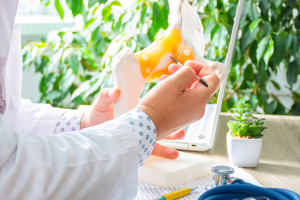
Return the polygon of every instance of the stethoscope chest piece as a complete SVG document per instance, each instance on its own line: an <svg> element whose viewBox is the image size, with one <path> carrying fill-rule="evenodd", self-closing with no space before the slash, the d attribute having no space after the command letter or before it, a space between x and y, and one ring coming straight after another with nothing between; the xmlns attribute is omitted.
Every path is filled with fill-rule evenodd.
<svg viewBox="0 0 300 200"><path fill-rule="evenodd" d="M215 165L217 166L213 166L211 170L213 174L212 178L214 179L214 183L212 184L207 185L205 189L208 190L222 185L226 185L230 184L235 180L238 178L231 177L229 176L235 172L234 168L233 168L229 166L223 165Z"/></svg>

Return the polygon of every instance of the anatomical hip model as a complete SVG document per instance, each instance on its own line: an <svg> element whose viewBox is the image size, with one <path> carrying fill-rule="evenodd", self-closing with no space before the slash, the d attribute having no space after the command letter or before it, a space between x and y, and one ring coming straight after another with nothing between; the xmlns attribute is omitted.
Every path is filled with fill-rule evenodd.
<svg viewBox="0 0 300 200"><path fill-rule="evenodd" d="M159 77L164 74L169 75L168 67L172 62L170 56L174 57L178 61L183 64L188 60L195 60L209 67L220 79L220 84L225 77L227 69L222 63L210 61L203 58L205 47L205 41L203 33L203 27L197 13L189 4L186 0L169 0L170 14L170 25L163 35L152 43L152 44L143 50L134 54L130 48L126 48L119 52L117 56L114 58L113 69L115 87L120 89L121 93L119 99L114 105L114 118L135 108L139 101L140 95L147 80L152 80Z"/></svg>

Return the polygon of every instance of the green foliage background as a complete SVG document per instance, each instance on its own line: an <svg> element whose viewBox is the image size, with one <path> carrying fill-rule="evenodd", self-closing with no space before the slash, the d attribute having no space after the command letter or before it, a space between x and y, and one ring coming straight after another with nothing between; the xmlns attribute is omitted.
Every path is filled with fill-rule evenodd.
<svg viewBox="0 0 300 200"><path fill-rule="evenodd" d="M167 0L137 0L136 4L125 10L118 1L96 0L65 0L74 17L80 14L84 23L84 27L78 30L74 28L64 28L60 30L55 30L39 42L29 42L23 46L23 58L24 68L34 65L36 72L43 74L39 86L41 96L40 103L50 103L55 106L74 108L81 104L91 104L95 99L102 88L113 86L113 79L111 67L113 57L125 46L131 47L136 52L146 47L168 27L168 20L169 8ZM233 63L229 77L222 111L227 111L236 106L236 102L250 103L253 110L263 109L265 114L285 114L300 115L300 88L292 88L300 74L300 0L246 0L240 25L240 31ZM198 12L203 24L205 32L205 37L211 39L206 45L205 55L207 59L219 61L224 63L228 47L235 14L237 8L238 0L216 0L204 1L194 0L189 2ZM267 91L267 84L271 82L278 91L282 87L274 80L270 80L271 72L277 73L281 64L287 71L286 75L289 85L288 89L292 92L291 97L294 103L291 109L285 108L279 101L279 96ZM55 0L55 6L62 20L65 12L59 0ZM146 84L142 96L157 83L152 82ZM50 0L41 0L46 6L50 4ZM216 95L211 99L211 103L216 102Z"/></svg>

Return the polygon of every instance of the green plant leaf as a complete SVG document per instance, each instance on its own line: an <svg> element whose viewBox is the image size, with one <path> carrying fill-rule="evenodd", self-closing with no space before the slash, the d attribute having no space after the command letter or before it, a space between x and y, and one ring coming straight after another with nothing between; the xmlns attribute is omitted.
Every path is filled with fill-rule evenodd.
<svg viewBox="0 0 300 200"><path fill-rule="evenodd" d="M254 86L253 82L246 80L246 82L247 86L251 89L255 89L255 84Z"/></svg>
<svg viewBox="0 0 300 200"><path fill-rule="evenodd" d="M247 80L253 80L253 74L254 76L253 68L251 64L248 64L244 72L244 79Z"/></svg>
<svg viewBox="0 0 300 200"><path fill-rule="evenodd" d="M224 26L220 26L215 33L213 37L213 41L212 42L214 46L218 47L219 51L221 51L225 45L227 40L228 32L227 28Z"/></svg>
<svg viewBox="0 0 300 200"><path fill-rule="evenodd" d="M287 81L289 84L292 90L293 87L293 83L294 84L296 80L295 65L296 67L295 62L293 62L289 64L288 67L286 77L287 75Z"/></svg>
<svg viewBox="0 0 300 200"><path fill-rule="evenodd" d="M253 125L249 127L248 131L251 135L252 137L261 133L261 131L260 127L256 126L257 125Z"/></svg>
<svg viewBox="0 0 300 200"><path fill-rule="evenodd" d="M47 94L45 98L48 100L52 101L59 98L61 95L60 91L54 90L51 91Z"/></svg>
<svg viewBox="0 0 300 200"><path fill-rule="evenodd" d="M265 37L269 36L272 32L273 28L272 30L272 24L271 26L270 22L267 21L263 23L263 37Z"/></svg>
<svg viewBox="0 0 300 200"><path fill-rule="evenodd" d="M252 109L255 109L257 105L258 101L257 97L255 95L251 95L249 101L249 102L251 105Z"/></svg>
<svg viewBox="0 0 300 200"><path fill-rule="evenodd" d="M246 117L242 117L241 120L243 121L247 121L250 120Z"/></svg>
<svg viewBox="0 0 300 200"><path fill-rule="evenodd" d="M263 56L265 51L268 44L269 39L268 37L264 37L258 44L258 47L256 53L257 64L258 64L260 60Z"/></svg>
<svg viewBox="0 0 300 200"><path fill-rule="evenodd" d="M273 2L276 8L277 8L282 4L282 0L273 0Z"/></svg>
<svg viewBox="0 0 300 200"><path fill-rule="evenodd" d="M73 70L74 74L78 75L77 74L79 69L79 64L78 59L76 55L72 54L69 58L70 69L71 68Z"/></svg>
<svg viewBox="0 0 300 200"><path fill-rule="evenodd" d="M271 5L271 0L262 0L264 1L260 1L260 7L262 12L267 13Z"/></svg>
<svg viewBox="0 0 300 200"><path fill-rule="evenodd" d="M154 2L153 5L153 14L156 19L160 18L159 17L160 11L159 10L159 6L157 2Z"/></svg>
<svg viewBox="0 0 300 200"><path fill-rule="evenodd" d="M272 80L271 81L271 82L276 89L279 90L280 90L280 86L276 81Z"/></svg>
<svg viewBox="0 0 300 200"><path fill-rule="evenodd" d="M258 45L258 42L256 41L254 41L251 46L250 49L249 55L252 62L252 63L256 64L257 63L256 54L257 49Z"/></svg>
<svg viewBox="0 0 300 200"><path fill-rule="evenodd" d="M88 90L89 86L90 88L90 83L91 81L89 80L84 82L73 92L73 93L71 97L71 101L72 101L77 97L87 90Z"/></svg>
<svg viewBox="0 0 300 200"><path fill-rule="evenodd" d="M256 38L258 31L259 33L259 28L257 28L254 30L253 31L251 34L250 30L246 31L246 33L242 35L242 37L240 41L240 48L243 53L247 48Z"/></svg>
<svg viewBox="0 0 300 200"><path fill-rule="evenodd" d="M291 108L291 115L300 115L300 102L295 102Z"/></svg>
<svg viewBox="0 0 300 200"><path fill-rule="evenodd" d="M262 131L268 128L264 126L261 126L259 127L261 130Z"/></svg>
<svg viewBox="0 0 300 200"><path fill-rule="evenodd" d="M235 113L240 114L240 110L238 109L232 108L231 110Z"/></svg>
<svg viewBox="0 0 300 200"><path fill-rule="evenodd" d="M144 34L140 33L142 34L138 34L138 39L137 43L143 47L144 48L150 45L151 43L151 41L148 35L146 34Z"/></svg>
<svg viewBox="0 0 300 200"><path fill-rule="evenodd" d="M297 36L295 35L293 35L293 40L291 46L290 51L292 55L297 55L298 51L299 45L297 38Z"/></svg>
<svg viewBox="0 0 300 200"><path fill-rule="evenodd" d="M293 38L293 34L291 33L287 34L284 38L285 44L285 51L287 51L290 47L292 43Z"/></svg>
<svg viewBox="0 0 300 200"><path fill-rule="evenodd" d="M73 0L71 1L70 2L70 6L72 13L73 17L74 17L81 13L82 12L84 7L83 2L82 0Z"/></svg>
<svg viewBox="0 0 300 200"><path fill-rule="evenodd" d="M227 124L228 128L234 132L232 133L236 133L238 131L239 127L238 122L234 121L229 121Z"/></svg>
<svg viewBox="0 0 300 200"><path fill-rule="evenodd" d="M246 117L252 117L253 115L249 113L243 113L243 115L241 116Z"/></svg>
<svg viewBox="0 0 300 200"><path fill-rule="evenodd" d="M55 0L55 7L57 11L58 12L61 19L62 21L64 18L64 11L59 0Z"/></svg>
<svg viewBox="0 0 300 200"><path fill-rule="evenodd" d="M62 78L59 85L60 85L59 88L61 93L67 93L69 89L76 77L73 73L72 69L69 68Z"/></svg>
<svg viewBox="0 0 300 200"><path fill-rule="evenodd" d="M232 116L233 118L239 121L241 121L241 118L238 116Z"/></svg>
<svg viewBox="0 0 300 200"><path fill-rule="evenodd" d="M109 22L109 17L111 14L112 8L109 6L107 6L102 9L102 14L103 20L107 22L108 20Z"/></svg>
<svg viewBox="0 0 300 200"><path fill-rule="evenodd" d="M109 4L112 6L118 6L122 7L121 3L117 0L113 1Z"/></svg>
<svg viewBox="0 0 300 200"><path fill-rule="evenodd" d="M258 124L259 125L264 125L264 122L263 121L259 121Z"/></svg>
<svg viewBox="0 0 300 200"><path fill-rule="evenodd" d="M252 21L256 20L259 16L258 10L256 4L253 2L250 7L250 9L248 13L248 15L251 21Z"/></svg>
<svg viewBox="0 0 300 200"><path fill-rule="evenodd" d="M240 102L239 101L238 106L242 109L246 108L245 107L244 103Z"/></svg>
<svg viewBox="0 0 300 200"><path fill-rule="evenodd" d="M258 139L264 136L265 135L259 134L257 135L253 138Z"/></svg>
<svg viewBox="0 0 300 200"><path fill-rule="evenodd" d="M252 109L250 108L246 108L245 107L244 112L252 112Z"/></svg>
<svg viewBox="0 0 300 200"><path fill-rule="evenodd" d="M265 106L264 111L265 109L266 114L273 114L275 111L277 107L277 101L272 101L271 103L267 103Z"/></svg>
<svg viewBox="0 0 300 200"><path fill-rule="evenodd" d="M249 125L249 126L253 124L249 121L244 121L243 124Z"/></svg>
<svg viewBox="0 0 300 200"><path fill-rule="evenodd" d="M90 8L95 5L98 1L99 0L88 0L88 7Z"/></svg>
<svg viewBox="0 0 300 200"><path fill-rule="evenodd" d="M238 131L238 134L237 132L238 136L246 136L249 126L248 124L246 125L242 125Z"/></svg>
<svg viewBox="0 0 300 200"><path fill-rule="evenodd" d="M282 60L284 55L285 43L283 39L278 35L274 35L276 36L272 36L272 37L274 41L274 52L272 57L271 57L278 65Z"/></svg>
<svg viewBox="0 0 300 200"><path fill-rule="evenodd" d="M259 18L255 20L249 25L249 26L250 33L254 33L252 32L257 28L259 24L262 20L263 19Z"/></svg>
<svg viewBox="0 0 300 200"><path fill-rule="evenodd" d="M245 105L246 108L251 108L251 105L247 103Z"/></svg>
<svg viewBox="0 0 300 200"><path fill-rule="evenodd" d="M264 54L264 57L263 57L265 64L265 69L267 69L270 57L273 55L274 49L274 43L272 39L270 37L268 45Z"/></svg>

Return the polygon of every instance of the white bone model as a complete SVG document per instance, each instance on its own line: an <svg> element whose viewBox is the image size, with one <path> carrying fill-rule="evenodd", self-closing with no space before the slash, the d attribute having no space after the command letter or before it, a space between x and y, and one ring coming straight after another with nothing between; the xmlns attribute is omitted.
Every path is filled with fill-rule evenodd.
<svg viewBox="0 0 300 200"><path fill-rule="evenodd" d="M169 0L170 12L170 24L164 35L152 43L151 45L140 52L134 54L130 48L126 48L120 51L116 56L113 63L114 87L119 88L121 91L120 97L114 105L114 118L135 108L138 104L141 93L146 82L153 73L168 69L166 68L171 62L170 56L172 56L184 65L184 60L194 60L208 66L220 79L220 84L225 77L227 69L222 63L208 60L204 58L205 42L201 21L197 13L186 0Z"/></svg>

